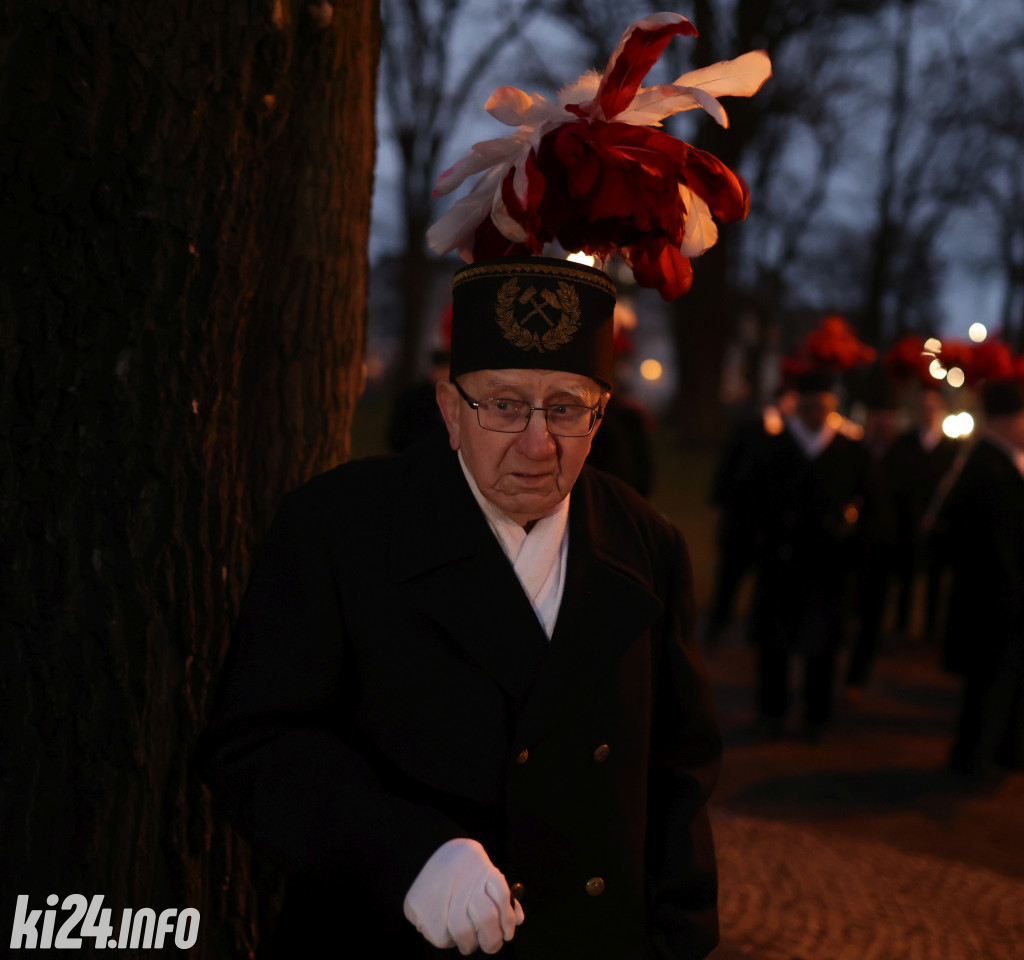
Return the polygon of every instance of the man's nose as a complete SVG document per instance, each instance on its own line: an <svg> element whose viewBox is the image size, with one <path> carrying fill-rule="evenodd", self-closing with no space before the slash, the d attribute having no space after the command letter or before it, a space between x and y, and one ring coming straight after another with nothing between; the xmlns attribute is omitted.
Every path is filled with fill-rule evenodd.
<svg viewBox="0 0 1024 960"><path fill-rule="evenodd" d="M548 455L555 446L555 440L548 430L545 410L534 410L525 430L519 434L519 444L521 448L527 455L537 458Z"/></svg>

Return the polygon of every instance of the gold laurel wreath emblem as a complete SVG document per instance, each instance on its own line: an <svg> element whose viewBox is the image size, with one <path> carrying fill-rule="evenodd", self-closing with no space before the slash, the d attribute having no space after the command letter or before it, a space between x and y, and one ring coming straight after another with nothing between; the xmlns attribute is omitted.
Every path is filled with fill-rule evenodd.
<svg viewBox="0 0 1024 960"><path fill-rule="evenodd" d="M557 292L546 288L538 293L544 304L537 305L535 298L538 292L531 286L521 297L519 282L514 278L509 278L500 288L495 305L495 318L505 337L516 347L526 351L535 349L539 352L553 351L570 342L580 326L580 308L578 294L574 285L565 281L558 281ZM524 320L536 314L549 323L549 328L541 334L527 329L516 317L516 300L522 305L531 304L532 308ZM558 322L554 323L543 310L544 305L558 310L560 314Z"/></svg>

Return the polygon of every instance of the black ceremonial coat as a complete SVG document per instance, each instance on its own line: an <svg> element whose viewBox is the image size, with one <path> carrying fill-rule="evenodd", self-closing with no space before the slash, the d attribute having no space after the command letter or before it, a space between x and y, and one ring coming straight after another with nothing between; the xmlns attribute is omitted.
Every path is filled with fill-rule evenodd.
<svg viewBox="0 0 1024 960"><path fill-rule="evenodd" d="M681 536L626 485L586 467L572 492L567 581L551 645L461 474L455 454L434 442L398 458L354 462L322 475L284 499L251 578L212 720L199 754L214 795L253 844L286 867L292 878L277 940L284 957L330 943L340 958L458 956L429 947L402 914L404 896L425 861L444 841L464 835L479 839L511 884L521 883L526 921L501 953L523 960L703 958L717 941L716 872L705 803L717 771L720 746L709 687L694 643L691 569ZM599 896L587 891L597 877L604 883Z"/></svg>
<svg viewBox="0 0 1024 960"><path fill-rule="evenodd" d="M871 512L877 511L877 492L869 455L864 445L839 433L815 459L808 459L788 429L766 438L758 457L751 460L742 483L742 499L756 545L758 574L750 621L751 641L772 651L816 654L838 648L843 639L843 601L848 579L861 560L865 538L876 522Z"/></svg>
<svg viewBox="0 0 1024 960"><path fill-rule="evenodd" d="M942 508L937 533L942 551L953 571L946 632L946 666L961 674L978 667L986 669L993 665L1024 665L1024 479L1006 454L984 438L975 445Z"/></svg>
<svg viewBox="0 0 1024 960"><path fill-rule="evenodd" d="M892 494L896 537L898 542L908 547L916 543L922 536L921 523L943 478L952 467L958 452L958 442L943 436L931 450L926 450L921 443L919 430L913 429L904 432L897 438L883 460L883 465Z"/></svg>

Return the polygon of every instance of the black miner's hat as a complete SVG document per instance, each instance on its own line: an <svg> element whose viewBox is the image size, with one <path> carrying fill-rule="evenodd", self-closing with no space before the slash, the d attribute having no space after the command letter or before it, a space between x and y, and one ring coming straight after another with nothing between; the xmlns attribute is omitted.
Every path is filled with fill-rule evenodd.
<svg viewBox="0 0 1024 960"><path fill-rule="evenodd" d="M609 389L612 381L613 316L616 298L615 285L602 270L572 261L540 257L492 259L471 264L457 271L452 282L452 319L451 378L479 369L530 369L555 370L589 376Z"/></svg>

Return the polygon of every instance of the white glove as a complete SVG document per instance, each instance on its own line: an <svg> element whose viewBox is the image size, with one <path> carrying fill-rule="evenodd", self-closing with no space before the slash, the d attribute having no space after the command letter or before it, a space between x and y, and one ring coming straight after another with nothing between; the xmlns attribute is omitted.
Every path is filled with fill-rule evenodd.
<svg viewBox="0 0 1024 960"><path fill-rule="evenodd" d="M479 947L485 954L494 954L514 935L515 927L524 921L524 913L518 901L512 904L509 887L503 874L493 865L481 843L467 838L457 838L444 843L428 860L409 889L404 902L404 915L430 943L441 949L457 946L461 954L468 955Z"/></svg>

